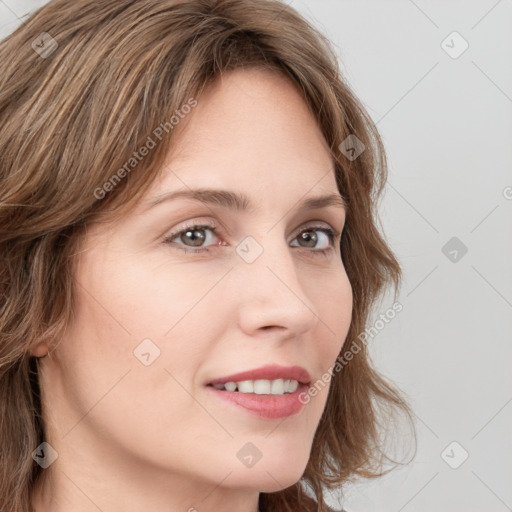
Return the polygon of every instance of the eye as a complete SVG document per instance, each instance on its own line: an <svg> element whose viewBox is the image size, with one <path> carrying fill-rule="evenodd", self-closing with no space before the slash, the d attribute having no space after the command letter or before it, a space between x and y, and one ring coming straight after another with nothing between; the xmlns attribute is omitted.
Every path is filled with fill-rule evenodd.
<svg viewBox="0 0 512 512"><path fill-rule="evenodd" d="M203 225L193 224L188 226L176 233L172 233L164 239L164 243L172 244L176 244L175 239L179 239L178 240L178 248L187 252L203 252L209 249L205 249L200 246L206 242L212 242L212 236L208 236L208 232L215 234L218 228L216 225ZM193 249L189 251L184 247L199 248L200 249ZM180 248L180 242L185 246Z"/></svg>
<svg viewBox="0 0 512 512"><path fill-rule="evenodd" d="M327 227L313 226L301 231L295 239L304 244L298 246L306 248L315 248L315 251L324 253L331 250L334 246L335 238L337 234L333 229ZM318 248L317 245L319 243L325 247ZM315 232L322 234L320 235L316 234Z"/></svg>
<svg viewBox="0 0 512 512"><path fill-rule="evenodd" d="M211 251L209 247L213 246L226 245L224 242L218 243L212 243L216 236L218 226L214 224L191 224L178 231L174 232L165 237L163 242L187 253L198 253ZM305 229L302 229L294 239L298 241L300 245L293 245L304 249L311 248L313 253L325 254L334 250L335 240L339 234L329 227L323 226L310 226ZM316 247L320 244L320 248Z"/></svg>

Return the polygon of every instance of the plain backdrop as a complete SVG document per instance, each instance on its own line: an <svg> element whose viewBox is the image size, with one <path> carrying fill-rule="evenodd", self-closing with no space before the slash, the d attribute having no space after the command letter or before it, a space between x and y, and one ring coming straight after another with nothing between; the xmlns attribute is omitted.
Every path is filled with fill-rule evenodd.
<svg viewBox="0 0 512 512"><path fill-rule="evenodd" d="M350 512L503 512L512 510L512 371L512 228L512 0L447 1L443 0L294 0L288 2L317 26L332 41L346 78L377 124L384 140L389 161L389 180L380 208L384 233L403 266L405 279L398 298L404 309L368 343L377 366L408 395L414 410L419 443L415 461L379 480L358 482L343 489L343 506ZM29 13L46 2L30 0L0 0L0 38L16 28ZM387 297L375 311L375 319L389 308L394 299Z"/></svg>

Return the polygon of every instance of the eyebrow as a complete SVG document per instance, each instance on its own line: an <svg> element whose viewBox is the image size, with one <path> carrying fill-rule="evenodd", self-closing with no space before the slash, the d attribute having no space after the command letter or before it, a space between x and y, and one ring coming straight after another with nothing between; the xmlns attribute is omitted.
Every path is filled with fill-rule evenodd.
<svg viewBox="0 0 512 512"><path fill-rule="evenodd" d="M181 198L192 199L207 204L217 205L229 209L242 212L254 211L254 207L246 194L219 189L203 188L192 189L176 191L163 194L152 199L144 211L145 212L162 203ZM346 209L346 200L339 194L331 194L327 195L307 198L299 203L298 209L305 210L311 210L318 209L330 206L337 206Z"/></svg>

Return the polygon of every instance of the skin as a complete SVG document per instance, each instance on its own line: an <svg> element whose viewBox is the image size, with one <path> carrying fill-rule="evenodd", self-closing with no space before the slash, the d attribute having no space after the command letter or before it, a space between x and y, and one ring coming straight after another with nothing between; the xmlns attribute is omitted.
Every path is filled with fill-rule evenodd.
<svg viewBox="0 0 512 512"><path fill-rule="evenodd" d="M345 210L337 205L309 211L296 209L300 200L338 192L328 147L311 113L292 85L283 77L265 69L228 72L200 97L196 108L177 126L179 138L161 173L135 210L116 224L91 225L75 263L77 306L75 320L49 357L41 358L39 366L47 440L59 454L32 494L36 512L96 512L100 510L112 512L226 511L256 512L259 492L275 492L298 482L306 466L316 428L326 404L328 384L298 414L282 419L263 419L211 396L205 386L208 380L272 363L304 366L316 382L333 365L347 335L352 311L352 291L341 259L339 237L345 223ZM165 202L145 211L151 199L167 192L208 186L247 194L255 208L244 213L184 198ZM165 236L184 229L189 222L217 224L220 230L200 232L207 237L202 246L195 246L186 235L176 236L173 243L164 243ZM324 256L315 251L331 246L326 236L316 228L317 246L302 243L297 236L311 226L331 227L338 233L331 251ZM250 265L239 256L235 247L249 234L264 250ZM160 348L160 356L145 367L132 352L147 337ZM258 448L263 457L249 469L235 456L249 441ZM43 343L33 348L33 355L45 355L50 347ZM185 253L182 248L211 250L201 253Z"/></svg>

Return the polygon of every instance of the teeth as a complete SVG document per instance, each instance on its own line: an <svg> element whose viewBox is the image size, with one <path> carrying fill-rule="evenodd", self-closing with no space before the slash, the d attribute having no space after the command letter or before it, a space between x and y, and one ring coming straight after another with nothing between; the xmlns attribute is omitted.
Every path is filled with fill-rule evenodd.
<svg viewBox="0 0 512 512"><path fill-rule="evenodd" d="M290 393L296 391L296 390L298 387L298 381L294 380L291 380L289 384L289 389L288 389Z"/></svg>
<svg viewBox="0 0 512 512"><path fill-rule="evenodd" d="M253 381L249 380L245 380L237 383L237 387L239 391L239 392L248 393L253 393L254 391L254 385Z"/></svg>
<svg viewBox="0 0 512 512"><path fill-rule="evenodd" d="M299 385L298 381L294 380L289 380L279 379L273 380L259 379L257 380L246 380L238 382L227 382L224 384L215 384L214 387L219 390L236 391L243 393L265 394L280 395L296 391Z"/></svg>
<svg viewBox="0 0 512 512"><path fill-rule="evenodd" d="M226 390L231 391L235 391L237 387L237 384L233 382L226 382L224 386Z"/></svg>
<svg viewBox="0 0 512 512"><path fill-rule="evenodd" d="M273 380L271 383L271 394L284 394L285 389L284 387L284 383L283 379L276 379L278 380Z"/></svg>
<svg viewBox="0 0 512 512"><path fill-rule="evenodd" d="M272 382L268 380L255 380L254 383L254 393L259 394L271 394L271 388Z"/></svg>

